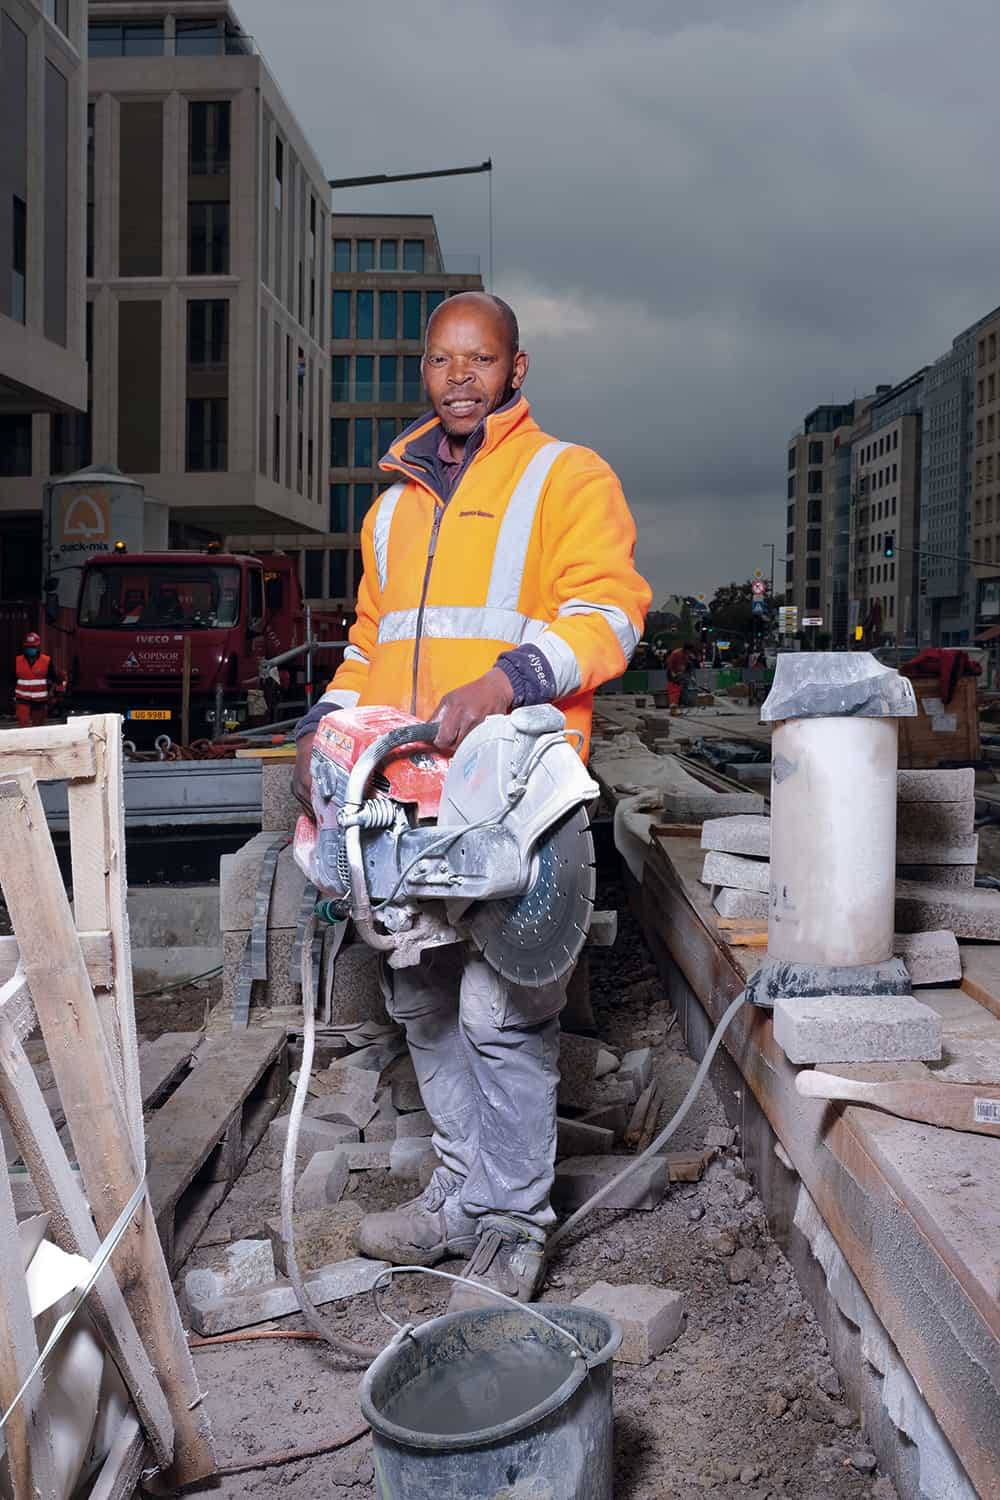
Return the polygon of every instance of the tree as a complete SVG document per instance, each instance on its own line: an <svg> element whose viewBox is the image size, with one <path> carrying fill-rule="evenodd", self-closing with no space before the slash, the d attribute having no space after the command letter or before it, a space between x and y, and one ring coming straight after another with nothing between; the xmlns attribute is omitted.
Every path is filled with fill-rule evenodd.
<svg viewBox="0 0 1000 1500"><path fill-rule="evenodd" d="M750 581L742 583L735 582L718 587L709 604L709 615L716 634L730 632L744 639L749 639L753 630L752 597Z"/></svg>

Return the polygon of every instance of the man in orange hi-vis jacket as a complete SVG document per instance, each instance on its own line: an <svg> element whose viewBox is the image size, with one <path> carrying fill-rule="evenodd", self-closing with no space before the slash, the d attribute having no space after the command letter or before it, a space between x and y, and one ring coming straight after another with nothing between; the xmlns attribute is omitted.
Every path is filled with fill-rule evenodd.
<svg viewBox="0 0 1000 1500"><path fill-rule="evenodd" d="M504 302L482 293L460 293L437 308L428 324L421 374L434 411L401 434L379 466L397 479L366 516L362 534L363 573L349 647L325 695L297 725L296 794L310 813L309 761L314 733L323 714L356 704L391 705L440 724L437 747L450 750L487 717L527 703L555 702L588 750L594 690L623 672L640 637L652 592L634 567L635 528L618 479L606 462L589 449L555 441L539 428L521 391L528 367L513 312ZM391 1015L403 1024L441 1163L423 1194L391 1211L367 1215L358 1232L361 1252L397 1263L432 1264L449 1254L471 1256L468 1278L529 1301L541 1283L555 1153L559 1026L564 983L528 990L504 980L478 956L455 946L428 951L418 967L391 971Z"/></svg>

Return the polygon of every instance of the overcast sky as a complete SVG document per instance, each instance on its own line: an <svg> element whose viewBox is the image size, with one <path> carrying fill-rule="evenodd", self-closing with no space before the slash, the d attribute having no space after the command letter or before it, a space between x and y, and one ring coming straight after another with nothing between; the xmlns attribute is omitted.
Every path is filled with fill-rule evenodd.
<svg viewBox="0 0 1000 1500"><path fill-rule="evenodd" d="M532 365L526 390L545 429L598 449L620 473L639 528L639 560L656 594L706 591L767 565L766 541L784 552L786 438L810 408L900 379L944 352L955 334L1000 302L1000 197L995 188L1000 129L1000 10L992 0L622 0L378 0L234 0L331 176L414 170L494 160L494 290L515 304ZM487 178L473 177L335 194L336 210L434 212L446 254L488 254Z"/></svg>

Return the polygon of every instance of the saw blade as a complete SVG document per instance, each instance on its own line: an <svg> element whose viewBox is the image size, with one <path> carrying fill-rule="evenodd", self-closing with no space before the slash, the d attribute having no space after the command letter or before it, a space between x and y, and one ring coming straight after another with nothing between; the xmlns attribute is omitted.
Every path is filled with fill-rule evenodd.
<svg viewBox="0 0 1000 1500"><path fill-rule="evenodd" d="M586 809L580 806L565 817L538 843L533 863L533 877L529 890L517 896L481 903L463 923L486 961L504 978L530 988L557 981L572 968L584 944L593 911L596 883L593 840Z"/></svg>

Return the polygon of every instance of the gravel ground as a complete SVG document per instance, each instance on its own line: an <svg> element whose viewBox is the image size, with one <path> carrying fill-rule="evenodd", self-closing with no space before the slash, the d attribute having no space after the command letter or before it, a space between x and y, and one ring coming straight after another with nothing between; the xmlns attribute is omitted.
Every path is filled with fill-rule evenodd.
<svg viewBox="0 0 1000 1500"><path fill-rule="evenodd" d="M543 1299L568 1303L596 1281L649 1282L681 1291L686 1299L686 1326L674 1345L646 1367L615 1365L615 1500L674 1500L707 1492L727 1500L891 1500L896 1491L878 1472L841 1390L821 1332L779 1247L771 1240L761 1206L735 1147L716 1155L700 1184L675 1185L659 1208L648 1212L598 1213L553 1257ZM358 1417L356 1375L320 1344L277 1341L222 1344L196 1354L222 1462L237 1463L330 1440L351 1430ZM624 911L616 947L591 953L592 991L601 1037L615 1050L651 1044L666 1097L662 1120L679 1101L693 1073L640 934ZM364 1437L333 1454L222 1477L220 1498L279 1492L289 1500L366 1500L374 1493L370 1438ZM211 1265L229 1239L260 1236L264 1220L278 1212L278 1176L261 1148L209 1225L189 1265ZM429 1277L396 1282L388 1302L396 1318L420 1322L445 1310L449 1289ZM379 1347L390 1335L368 1296L325 1309L333 1329ZM726 1123L718 1101L708 1087L670 1148L700 1147L709 1125ZM409 1196L386 1172L353 1176L350 1193L366 1209ZM616 891L601 894L601 905L615 904ZM302 1327L299 1318L273 1326Z"/></svg>

